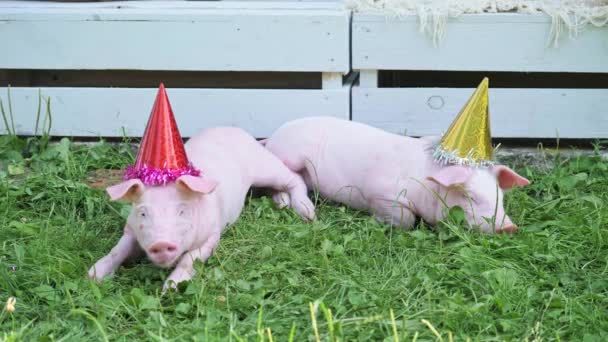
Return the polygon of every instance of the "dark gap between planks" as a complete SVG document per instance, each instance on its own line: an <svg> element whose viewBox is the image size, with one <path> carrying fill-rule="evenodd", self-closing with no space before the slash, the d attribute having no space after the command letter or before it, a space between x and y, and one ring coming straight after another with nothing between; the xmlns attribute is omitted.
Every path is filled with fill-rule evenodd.
<svg viewBox="0 0 608 342"><path fill-rule="evenodd" d="M195 71L149 71L127 70L46 70L0 69L0 87L12 86L17 87L109 87L154 88L162 81L169 88L212 88L255 89L322 89L321 72L223 72ZM384 88L431 87L454 88L475 88L483 77L489 77L491 88L566 88L599 89L608 88L608 73L579 73L513 72L481 72L380 70L379 75L379 87Z"/></svg>
<svg viewBox="0 0 608 342"><path fill-rule="evenodd" d="M379 74L379 87L384 88L433 87L450 88L475 88L484 77L490 77L490 88L568 88L597 89L608 88L608 73L559 73L537 72L495 72L425 71L381 70Z"/></svg>
<svg viewBox="0 0 608 342"><path fill-rule="evenodd" d="M0 87L5 87L9 85L15 87L117 87L140 88L156 88L161 81L169 88L215 88L270 89L321 89L322 82L321 73L307 72L220 72L198 71L162 71L114 70L44 70L0 69Z"/></svg>

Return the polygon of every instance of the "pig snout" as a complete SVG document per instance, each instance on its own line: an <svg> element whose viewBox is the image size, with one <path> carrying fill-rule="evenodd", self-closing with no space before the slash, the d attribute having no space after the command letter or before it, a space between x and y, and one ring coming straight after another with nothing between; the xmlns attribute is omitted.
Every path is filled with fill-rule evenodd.
<svg viewBox="0 0 608 342"><path fill-rule="evenodd" d="M164 241L160 241L155 243L148 247L147 252L150 259L155 263L160 265L167 264L174 260L177 255L177 245L170 242Z"/></svg>

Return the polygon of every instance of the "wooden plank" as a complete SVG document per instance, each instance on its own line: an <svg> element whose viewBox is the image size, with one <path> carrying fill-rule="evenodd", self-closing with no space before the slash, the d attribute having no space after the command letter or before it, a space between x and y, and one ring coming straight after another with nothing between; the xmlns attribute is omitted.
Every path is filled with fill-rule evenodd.
<svg viewBox="0 0 608 342"><path fill-rule="evenodd" d="M398 19L375 15L353 14L352 42L353 50L353 69L486 71L588 72L608 73L608 27L594 27L590 25L573 39L568 37L568 32L563 32L557 48L549 44L551 25L548 17L542 15L502 14L472 14L449 20L444 39L435 47L430 37L420 32L418 19L414 16L409 16Z"/></svg>
<svg viewBox="0 0 608 342"><path fill-rule="evenodd" d="M514 138L608 138L608 89L520 89L492 88L490 92L491 129L494 137ZM392 132L416 136L440 135L445 131L475 89L433 88L381 88L375 89L354 87L352 91L352 119L372 125Z"/></svg>
<svg viewBox="0 0 608 342"><path fill-rule="evenodd" d="M81 2L77 3L62 1L53 2L45 1L31 1L15 0L9 1L3 0L0 4L0 10L4 8L32 9L41 10L39 9L65 8L70 9L83 8L136 9L186 9L190 10L195 9L292 9L296 10L315 9L343 9L344 7L342 0L267 0L263 1L255 0L250 0L246 1L240 0L204 1L192 1L188 0L180 1L140 1L142 0L87 2Z"/></svg>
<svg viewBox="0 0 608 342"><path fill-rule="evenodd" d="M341 73L322 73L322 87L323 89L342 88L343 84L343 78Z"/></svg>
<svg viewBox="0 0 608 342"><path fill-rule="evenodd" d="M364 88L376 88L378 87L379 79L378 70L360 70L359 72L360 76L359 85Z"/></svg>
<svg viewBox="0 0 608 342"><path fill-rule="evenodd" d="M0 68L9 69L157 70L246 71L298 71L347 73L350 69L350 13L344 9L220 9L95 8L28 8L0 8L0 39L3 43L0 59Z"/></svg>
<svg viewBox="0 0 608 342"><path fill-rule="evenodd" d="M214 89L167 89L182 136L188 137L205 127L218 126L236 126L244 128L257 137L267 137L284 122L311 115L327 115L348 119L350 114L350 83L339 89L323 90ZM123 129L127 136L141 136L153 104L157 89L111 88L53 88L41 88L42 94L51 98L52 125L52 134L59 136L98 136L119 137L123 135ZM38 88L11 88L11 96L17 133L23 135L31 135L34 130L38 100ZM0 99L7 104L6 88L0 88ZM7 133L1 123L0 134Z"/></svg>

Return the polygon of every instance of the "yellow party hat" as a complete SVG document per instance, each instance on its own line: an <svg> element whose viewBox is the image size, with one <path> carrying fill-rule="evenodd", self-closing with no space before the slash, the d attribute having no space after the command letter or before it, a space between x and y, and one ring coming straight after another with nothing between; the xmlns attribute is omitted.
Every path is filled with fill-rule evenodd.
<svg viewBox="0 0 608 342"><path fill-rule="evenodd" d="M482 81L467 102L442 138L435 150L433 156L435 160L442 164L451 164L482 167L493 165L493 150L491 142L491 137L489 117L489 106L488 93L489 81L486 76Z"/></svg>

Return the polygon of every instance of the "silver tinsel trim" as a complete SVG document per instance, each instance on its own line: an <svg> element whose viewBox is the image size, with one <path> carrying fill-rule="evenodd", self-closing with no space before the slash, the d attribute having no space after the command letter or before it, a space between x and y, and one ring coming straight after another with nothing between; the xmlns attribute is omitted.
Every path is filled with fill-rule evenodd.
<svg viewBox="0 0 608 342"><path fill-rule="evenodd" d="M433 158L442 166L452 165L467 166L471 167L482 168L493 166L495 163L494 161L482 160L477 161L472 158L474 151L473 149L467 153L466 157L460 157L460 153L456 150L451 151L445 150L440 144L435 147L433 154Z"/></svg>

